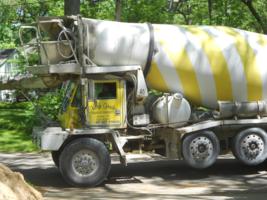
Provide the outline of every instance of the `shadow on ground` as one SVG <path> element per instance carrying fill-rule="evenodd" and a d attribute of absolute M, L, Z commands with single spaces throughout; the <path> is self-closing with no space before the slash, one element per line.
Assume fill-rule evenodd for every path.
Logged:
<path fill-rule="evenodd" d="M 120 164 L 113 164 L 108 179 L 104 184 L 110 184 L 141 183 L 142 181 L 135 177 L 154 178 L 158 177 L 162 180 L 172 181 L 177 180 L 183 181 L 184 180 L 198 180 L 205 179 L 216 176 L 225 178 L 234 176 L 243 175 L 256 175 L 260 171 L 267 171 L 267 162 L 261 165 L 251 167 L 245 166 L 236 161 L 232 159 L 225 159 L 221 160 L 218 160 L 216 164 L 208 169 L 200 170 L 193 169 L 189 167 L 182 161 L 159 161 L 139 163 L 131 163 L 126 167 Z M 18 166 L 11 165 L 11 168 L 17 171 L 22 173 L 29 182 L 37 186 L 44 186 L 64 188 L 69 187 L 65 182 L 60 174 L 59 170 L 54 166 L 46 168 L 36 168 L 22 169 Z"/>
<path fill-rule="evenodd" d="M 113 164 L 107 181 L 101 186 L 94 188 L 74 188 L 67 185 L 62 178 L 58 169 L 53 166 L 49 156 L 43 159 L 33 155 L 27 158 L 27 163 L 22 159 L 13 160 L 12 162 L 6 157 L 1 157 L 1 161 L 8 164 L 11 168 L 22 173 L 27 181 L 36 186 L 42 191 L 46 200 L 55 199 L 74 199 L 81 200 L 90 198 L 91 199 L 157 199 L 238 199 L 266 199 L 267 191 L 267 162 L 261 165 L 254 167 L 248 167 L 241 164 L 233 159 L 219 159 L 216 164 L 208 169 L 202 170 L 197 170 L 190 168 L 182 161 L 160 161 L 137 163 L 131 163 L 126 167 L 119 164 Z M 43 164 L 43 160 L 46 160 Z"/>

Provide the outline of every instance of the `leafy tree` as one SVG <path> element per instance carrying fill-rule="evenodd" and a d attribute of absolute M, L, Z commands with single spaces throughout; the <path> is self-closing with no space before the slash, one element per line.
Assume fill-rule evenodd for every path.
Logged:
<path fill-rule="evenodd" d="M 174 14 L 174 18 L 173 22 L 181 23 L 181 15 L 183 20 L 182 23 L 189 24 L 199 24 L 222 25 L 229 26 L 258 32 L 262 32 L 266 33 L 267 19 L 267 7 L 266 0 L 181 0 L 174 4 L 172 11 Z"/>
<path fill-rule="evenodd" d="M 39 107 L 40 107 L 41 111 L 42 112 L 51 119 L 53 120 L 57 120 L 58 115 L 63 98 L 63 91 L 59 89 L 58 89 L 55 91 L 47 92 L 44 96 L 40 97 L 40 99 L 36 102 Z"/>
<path fill-rule="evenodd" d="M 266 2 L 260 1 L 257 2 L 257 6 L 256 4 L 252 4 L 256 2 L 255 0 L 241 0 L 248 8 L 251 13 L 265 34 L 267 34 L 267 21 L 266 10 L 267 6 Z M 262 16 L 258 13 L 264 13 L 265 15 L 266 16 Z M 256 5 L 257 7 L 257 8 L 255 7 Z M 264 8 L 263 9 L 263 10 L 260 9 Z"/>
<path fill-rule="evenodd" d="M 122 19 L 123 21 L 132 22 L 140 22 L 161 23 L 172 23 L 172 17 L 171 13 L 168 12 L 167 7 L 167 1 L 157 0 L 137 0 L 139 1 L 133 0 L 122 1 Z"/>
<path fill-rule="evenodd" d="M 81 15 L 85 17 L 92 18 L 101 19 L 114 20 L 115 4 L 114 0 L 105 0 L 97 2 L 91 1 L 83 1 L 81 5 Z"/>

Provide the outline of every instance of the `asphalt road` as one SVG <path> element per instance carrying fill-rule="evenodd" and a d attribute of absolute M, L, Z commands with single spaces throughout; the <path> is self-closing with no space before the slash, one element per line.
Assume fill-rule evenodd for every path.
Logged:
<path fill-rule="evenodd" d="M 54 199 L 63 200 L 70 199 L 74 200 L 101 199 L 112 199 L 110 200 L 130 199 L 134 200 L 141 199 L 151 200 L 166 199 L 256 199 L 267 199 L 267 162 L 257 167 L 247 167 L 240 164 L 230 156 L 218 160 L 216 164 L 209 169 L 201 170 L 194 170 L 185 165 L 183 161 L 160 161 L 132 163 L 125 167 L 119 164 L 113 164 L 111 170 L 108 180 L 101 186 L 94 188 L 73 188 L 67 185 L 62 178 L 57 168 L 54 167 L 49 154 L 8 154 L 0 153 L 0 162 L 9 166 L 14 170 L 22 173 L 27 181 L 34 185 L 37 189 L 41 191 L 46 200 L 50 200 Z"/>

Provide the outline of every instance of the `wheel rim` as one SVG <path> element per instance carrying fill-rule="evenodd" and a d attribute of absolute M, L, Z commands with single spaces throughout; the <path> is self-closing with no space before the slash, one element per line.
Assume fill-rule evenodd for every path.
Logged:
<path fill-rule="evenodd" d="M 193 140 L 192 141 L 190 144 L 190 153 L 193 159 L 197 161 L 203 161 L 211 157 L 213 152 L 213 145 L 210 139 L 206 137 L 202 136 L 200 137 L 198 137 Z"/>
<path fill-rule="evenodd" d="M 255 134 L 250 134 L 243 138 L 243 140 L 241 140 L 241 151 L 243 155 L 244 155 L 247 160 L 253 160 L 262 155 L 264 148 L 264 142 L 262 138 L 259 135 Z"/>
<path fill-rule="evenodd" d="M 72 160 L 72 166 L 74 170 L 75 173 L 81 176 L 89 176 L 95 173 L 99 167 L 99 162 L 98 158 L 95 153 L 89 150 L 82 150 L 73 155 Z"/>

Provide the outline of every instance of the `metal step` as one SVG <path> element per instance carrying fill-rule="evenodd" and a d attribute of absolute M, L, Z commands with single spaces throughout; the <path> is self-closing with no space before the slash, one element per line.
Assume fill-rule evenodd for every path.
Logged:
<path fill-rule="evenodd" d="M 155 161 L 168 160 L 167 158 L 158 154 L 152 153 L 146 153 L 142 154 L 134 153 L 128 153 L 124 156 L 126 157 L 126 162 L 128 163 L 145 162 L 151 162 Z M 114 153 L 115 154 L 111 154 L 112 164 L 120 164 L 120 156 L 118 154 Z"/>

